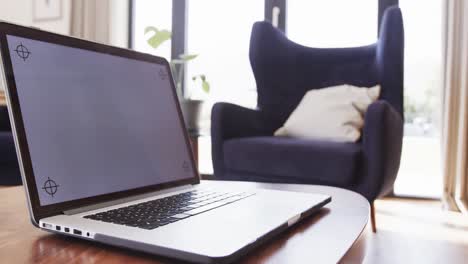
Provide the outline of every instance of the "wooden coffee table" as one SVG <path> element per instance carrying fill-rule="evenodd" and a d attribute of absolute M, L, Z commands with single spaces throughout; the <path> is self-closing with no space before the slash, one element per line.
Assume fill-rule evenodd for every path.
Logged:
<path fill-rule="evenodd" d="M 289 230 L 264 244 L 238 261 L 243 263 L 361 263 L 365 255 L 366 236 L 371 232 L 366 227 L 369 217 L 370 208 L 366 199 L 359 194 L 339 188 L 311 185 L 250 183 L 244 182 L 230 182 L 230 184 L 248 187 L 255 186 L 264 188 L 328 194 L 332 196 L 332 201 L 316 215 L 300 222 Z M 27 210 L 24 192 L 22 187 L 0 187 L 0 255 L 1 263 L 144 263 L 179 263 L 171 259 L 167 259 L 157 256 L 118 248 L 44 232 L 33 227 L 30 222 Z M 204 181 L 215 188 L 219 182 L 215 181 Z"/>

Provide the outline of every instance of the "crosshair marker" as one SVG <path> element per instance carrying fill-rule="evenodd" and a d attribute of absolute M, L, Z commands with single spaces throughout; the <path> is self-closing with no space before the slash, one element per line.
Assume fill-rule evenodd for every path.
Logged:
<path fill-rule="evenodd" d="M 55 181 L 52 180 L 48 177 L 47 181 L 45 181 L 42 189 L 48 194 L 53 197 L 54 195 L 58 190 L 59 185 L 57 185 Z"/>
<path fill-rule="evenodd" d="M 28 58 L 31 53 L 21 42 L 16 48 L 15 51 L 19 57 L 23 59 L 25 62 L 27 58 Z"/>

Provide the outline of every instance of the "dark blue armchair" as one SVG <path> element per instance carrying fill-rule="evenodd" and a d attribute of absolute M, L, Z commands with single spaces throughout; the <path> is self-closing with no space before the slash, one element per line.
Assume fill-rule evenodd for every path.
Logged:
<path fill-rule="evenodd" d="M 375 232 L 375 217 L 373 207 L 373 201 L 391 190 L 399 168 L 403 133 L 403 61 L 404 39 L 402 16 L 399 7 L 391 7 L 386 11 L 382 20 L 381 31 L 377 43 L 367 46 L 352 48 L 337 48 L 321 49 L 302 46 L 287 39 L 284 34 L 267 22 L 258 22 L 254 24 L 251 36 L 249 57 L 256 81 L 258 94 L 258 109 L 253 110 L 227 103 L 217 103 L 212 110 L 212 154 L 215 178 L 223 180 L 232 180 L 330 185 L 349 189 L 358 192 L 367 198 L 371 204 L 372 226 Z M 366 114 L 362 137 L 358 143 L 346 143 L 279 137 L 273 137 L 273 132 L 282 125 L 308 90 L 322 88 L 341 84 L 350 84 L 362 87 L 369 87 L 379 84 L 382 90 L 379 100 L 370 105 Z"/>
<path fill-rule="evenodd" d="M 16 152 L 15 148 L 8 115 L 7 106 L 0 106 L 0 185 L 20 185 L 22 181 L 21 180 L 20 172 L 17 160 Z"/>

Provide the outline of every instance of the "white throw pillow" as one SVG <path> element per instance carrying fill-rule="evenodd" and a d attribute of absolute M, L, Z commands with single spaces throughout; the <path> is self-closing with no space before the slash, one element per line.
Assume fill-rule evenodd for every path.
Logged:
<path fill-rule="evenodd" d="M 364 125 L 364 116 L 367 109 L 370 104 L 378 99 L 380 92 L 380 86 L 378 85 L 371 88 L 362 88 L 349 85 L 340 85 L 321 89 L 311 90 L 305 94 L 298 106 L 291 114 L 283 126 L 274 133 L 275 136 L 285 136 L 308 139 L 320 139 L 343 142 L 355 142 L 361 137 L 361 130 Z"/>

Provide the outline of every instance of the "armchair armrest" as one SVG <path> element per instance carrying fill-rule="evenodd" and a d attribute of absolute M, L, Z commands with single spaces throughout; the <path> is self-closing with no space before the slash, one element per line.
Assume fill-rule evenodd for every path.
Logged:
<path fill-rule="evenodd" d="M 212 154 L 213 165 L 215 175 L 222 178 L 224 170 L 224 166 L 223 147 L 224 141 L 233 138 L 256 136 L 272 135 L 274 130 L 271 124 L 267 120 L 264 114 L 260 111 L 246 108 L 236 105 L 228 103 L 217 103 L 212 107 L 211 122 Z"/>
<path fill-rule="evenodd" d="M 365 175 L 361 192 L 371 201 L 391 190 L 399 169 L 401 155 L 403 135 L 403 128 L 404 122 L 401 114 L 394 109 L 390 104 L 382 100 L 379 100 L 370 105 L 365 116 L 365 123 L 363 133 L 363 144 Z"/>
<path fill-rule="evenodd" d="M 224 140 L 231 138 L 244 137 L 251 136 L 272 135 L 274 129 L 269 125 L 261 111 L 247 108 L 233 104 L 227 103 L 217 103 L 212 107 L 211 124 L 211 128 L 212 136 L 220 136 Z"/>

